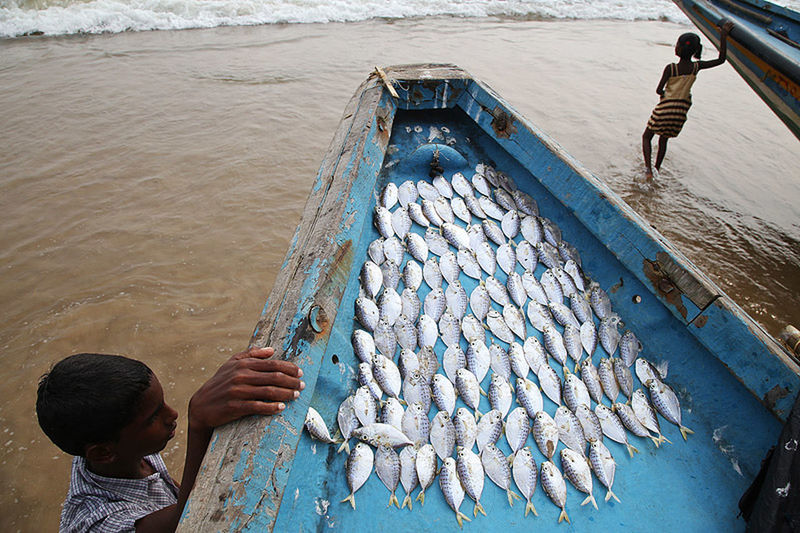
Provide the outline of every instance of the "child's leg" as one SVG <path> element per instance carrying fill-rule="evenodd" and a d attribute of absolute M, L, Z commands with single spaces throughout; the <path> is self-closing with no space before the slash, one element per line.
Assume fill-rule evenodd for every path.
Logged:
<path fill-rule="evenodd" d="M 668 137 L 663 136 L 659 136 L 658 147 L 657 155 L 655 165 L 656 170 L 660 170 L 661 165 L 665 156 L 667 148 Z"/>
<path fill-rule="evenodd" d="M 646 179 L 652 179 L 653 175 L 651 165 L 651 159 L 652 149 L 651 142 L 654 135 L 653 131 L 646 127 L 642 136 L 642 144 L 644 160 L 646 168 Z"/>

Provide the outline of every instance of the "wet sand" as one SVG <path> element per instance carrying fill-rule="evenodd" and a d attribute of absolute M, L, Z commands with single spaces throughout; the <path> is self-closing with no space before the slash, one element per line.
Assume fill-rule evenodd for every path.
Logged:
<path fill-rule="evenodd" d="M 432 19 L 317 25 L 283 25 L 4 41 L 0 65 L 0 97 L 2 101 L 0 140 L 0 256 L 1 342 L 5 364 L 0 402 L 0 477 L 6 488 L 0 495 L 0 530 L 55 530 L 69 479 L 70 458 L 47 441 L 34 420 L 35 387 L 39 376 L 61 357 L 80 351 L 123 353 L 144 360 L 160 377 L 167 401 L 184 415 L 191 393 L 230 355 L 245 348 L 283 259 L 320 162 L 350 96 L 375 65 L 420 62 L 453 62 L 480 78 L 608 184 L 701 268 L 774 336 L 787 323 L 800 324 L 797 296 L 800 292 L 800 152 L 795 138 L 728 65 L 701 73 L 693 91 L 694 101 L 684 132 L 671 142 L 661 175 L 653 185 L 644 183 L 639 136 L 657 98 L 654 91 L 663 66 L 672 60 L 673 40 L 689 27 L 660 22 L 558 21 Z M 181 418 L 177 437 L 163 453 L 174 476 L 179 479 L 186 426 Z M 705 59 L 717 54 L 706 42 Z"/>

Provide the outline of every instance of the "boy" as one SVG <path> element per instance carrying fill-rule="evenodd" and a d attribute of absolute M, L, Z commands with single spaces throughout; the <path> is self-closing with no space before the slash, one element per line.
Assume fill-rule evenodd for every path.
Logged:
<path fill-rule="evenodd" d="M 249 350 L 233 356 L 191 398 L 188 410 L 187 449 L 181 485 L 176 485 L 168 473 L 159 453 L 174 435 L 178 413 L 164 402 L 163 391 L 157 378 L 144 363 L 121 356 L 94 354 L 76 354 L 61 361 L 40 379 L 36 409 L 40 425 L 49 438 L 64 451 L 74 456 L 70 488 L 62 511 L 60 532 L 174 531 L 191 490 L 214 428 L 247 415 L 271 415 L 283 410 L 286 402 L 297 398 L 304 387 L 301 370 L 291 362 L 269 359 L 275 351 L 271 348 Z"/>

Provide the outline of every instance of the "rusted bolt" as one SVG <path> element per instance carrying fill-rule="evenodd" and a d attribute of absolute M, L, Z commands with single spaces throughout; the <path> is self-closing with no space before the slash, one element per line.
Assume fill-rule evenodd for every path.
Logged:
<path fill-rule="evenodd" d="M 668 294 L 675 288 L 671 281 L 665 278 L 663 278 L 658 281 L 659 288 L 663 293 Z"/>

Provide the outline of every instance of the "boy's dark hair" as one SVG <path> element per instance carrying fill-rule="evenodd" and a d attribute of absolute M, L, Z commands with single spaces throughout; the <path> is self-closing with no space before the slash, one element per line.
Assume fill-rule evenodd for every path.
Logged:
<path fill-rule="evenodd" d="M 59 362 L 39 380 L 36 408 L 39 424 L 46 435 L 62 450 L 72 455 L 83 456 L 88 445 L 117 440 L 121 430 L 132 421 L 136 414 L 143 393 L 149 388 L 153 373 L 144 363 L 124 356 L 82 353 L 70 356 Z"/>
<path fill-rule="evenodd" d="M 702 46 L 700 38 L 697 34 L 689 32 L 684 34 L 679 37 L 677 45 L 678 45 L 678 54 L 681 59 L 689 59 L 693 56 L 698 59 L 701 59 Z"/>

